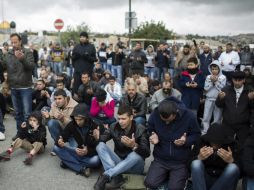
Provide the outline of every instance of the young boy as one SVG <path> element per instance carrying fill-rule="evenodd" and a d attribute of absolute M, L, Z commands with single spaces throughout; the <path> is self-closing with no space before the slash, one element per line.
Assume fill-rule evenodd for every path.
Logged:
<path fill-rule="evenodd" d="M 188 59 L 187 64 L 187 70 L 182 72 L 180 78 L 179 83 L 181 90 L 182 96 L 182 100 L 186 106 L 186 107 L 190 109 L 195 113 L 193 114 L 197 115 L 197 111 L 199 107 L 201 97 L 202 97 L 203 90 L 205 79 L 204 75 L 202 73 L 198 68 L 199 66 L 197 58 L 193 57 L 192 57 Z"/>
<path fill-rule="evenodd" d="M 37 153 L 41 153 L 44 152 L 45 147 L 47 143 L 46 140 L 46 129 L 44 125 L 42 125 L 42 117 L 40 112 L 32 112 L 29 117 L 28 119 L 28 123 L 23 122 L 21 126 L 21 131 L 18 135 L 18 138 L 12 143 L 10 148 L 0 154 L 0 160 L 4 160 L 6 161 L 10 160 L 10 157 L 13 152 L 19 148 L 21 148 L 29 152 L 27 158 L 23 161 L 25 165 L 31 165 L 32 163 L 33 158 Z"/>
<path fill-rule="evenodd" d="M 206 93 L 206 98 L 205 102 L 203 119 L 202 123 L 203 127 L 202 134 L 206 134 L 207 131 L 210 125 L 210 121 L 213 113 L 213 118 L 214 118 L 212 123 L 220 123 L 222 114 L 221 109 L 216 106 L 215 103 L 217 97 L 222 88 L 226 85 L 226 78 L 222 73 L 222 71 L 219 62 L 215 59 L 210 65 L 208 69 L 211 74 L 206 77 L 206 79 L 204 89 Z"/>

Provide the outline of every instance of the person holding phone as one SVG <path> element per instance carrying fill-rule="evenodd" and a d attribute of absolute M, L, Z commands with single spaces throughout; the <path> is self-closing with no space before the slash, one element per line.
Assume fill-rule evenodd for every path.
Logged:
<path fill-rule="evenodd" d="M 13 137 L 13 141 L 17 138 L 18 134 L 21 130 L 21 124 L 26 121 L 29 115 L 32 111 L 32 88 L 33 84 L 32 79 L 32 74 L 35 66 L 34 61 L 33 53 L 29 50 L 23 47 L 21 38 L 20 34 L 14 33 L 10 35 L 10 39 L 12 47 L 12 49 L 5 53 L 3 57 L 3 62 L 2 60 L 4 66 L 7 70 L 8 76 L 8 83 L 11 89 L 11 96 L 16 117 L 14 118 L 16 119 L 17 135 Z"/>

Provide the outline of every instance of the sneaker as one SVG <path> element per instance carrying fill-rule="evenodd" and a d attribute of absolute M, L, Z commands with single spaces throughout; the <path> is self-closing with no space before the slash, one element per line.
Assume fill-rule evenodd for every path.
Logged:
<path fill-rule="evenodd" d="M 68 167 L 62 160 L 60 163 L 60 167 L 64 169 L 67 169 Z"/>
<path fill-rule="evenodd" d="M 10 159 L 10 154 L 6 151 L 5 151 L 1 153 L 0 156 L 0 160 L 9 161 Z"/>
<path fill-rule="evenodd" d="M 4 141 L 5 139 L 5 134 L 2 132 L 0 132 L 0 141 Z"/>
<path fill-rule="evenodd" d="M 90 168 L 83 168 L 82 170 L 81 168 L 80 174 L 86 177 L 89 177 L 91 175 L 91 171 Z"/>
<path fill-rule="evenodd" d="M 56 156 L 56 153 L 52 151 L 53 152 L 50 152 L 51 157 L 52 156 Z"/>
<path fill-rule="evenodd" d="M 26 165 L 32 165 L 32 158 L 33 157 L 29 156 L 22 162 Z"/>
<path fill-rule="evenodd" d="M 123 175 L 118 175 L 114 177 L 113 177 L 111 181 L 108 183 L 106 183 L 105 188 L 107 190 L 119 189 L 124 183 L 125 182 L 123 177 L 121 176 Z"/>
<path fill-rule="evenodd" d="M 105 190 L 105 184 L 110 181 L 110 177 L 106 175 L 100 175 L 98 178 L 98 179 L 94 186 L 94 190 Z"/>

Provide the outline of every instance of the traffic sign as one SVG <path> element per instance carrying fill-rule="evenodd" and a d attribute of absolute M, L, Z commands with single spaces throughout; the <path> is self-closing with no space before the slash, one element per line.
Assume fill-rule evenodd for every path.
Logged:
<path fill-rule="evenodd" d="M 54 27 L 58 30 L 60 30 L 64 27 L 64 23 L 62 19 L 56 19 L 54 23 Z"/>

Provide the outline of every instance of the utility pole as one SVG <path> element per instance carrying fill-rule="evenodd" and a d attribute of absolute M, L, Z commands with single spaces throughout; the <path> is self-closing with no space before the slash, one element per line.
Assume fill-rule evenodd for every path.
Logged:
<path fill-rule="evenodd" d="M 129 35 L 128 33 L 129 41 L 128 39 L 129 43 L 128 41 L 129 45 L 129 49 L 131 47 L 130 43 L 131 29 L 132 20 L 131 7 L 131 0 L 129 0 Z"/>

